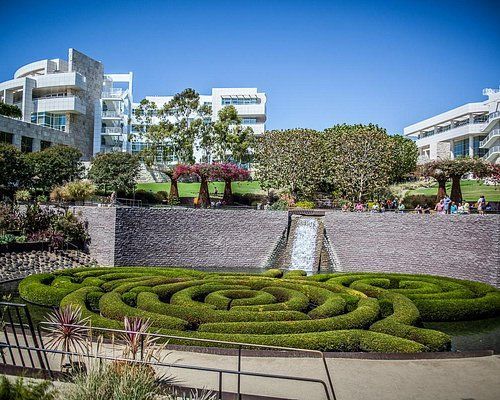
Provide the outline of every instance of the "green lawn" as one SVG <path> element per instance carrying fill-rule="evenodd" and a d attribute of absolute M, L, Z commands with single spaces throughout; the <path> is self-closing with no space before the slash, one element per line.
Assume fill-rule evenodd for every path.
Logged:
<path fill-rule="evenodd" d="M 461 185 L 463 198 L 468 201 L 476 202 L 481 195 L 485 195 L 486 201 L 500 201 L 500 186 L 486 185 L 480 182 L 473 180 L 462 180 Z M 421 188 L 409 191 L 406 195 L 414 195 L 418 194 L 429 195 L 437 195 L 437 184 L 431 187 L 427 188 Z M 450 194 L 451 192 L 451 182 L 449 182 L 446 187 L 447 187 L 447 193 Z"/>
<path fill-rule="evenodd" d="M 249 182 L 245 181 L 243 182 L 233 182 L 232 187 L 233 193 L 242 194 L 250 193 L 255 194 L 267 194 L 260 186 L 259 181 L 251 181 Z M 178 185 L 180 197 L 195 197 L 199 194 L 200 183 L 186 183 L 180 182 Z M 141 183 L 137 184 L 137 189 L 155 192 L 161 191 L 165 191 L 169 192 L 170 188 L 170 182 L 165 183 Z M 213 194 L 216 186 L 219 193 L 222 196 L 224 189 L 224 182 L 210 182 L 209 187 L 210 193 Z"/>

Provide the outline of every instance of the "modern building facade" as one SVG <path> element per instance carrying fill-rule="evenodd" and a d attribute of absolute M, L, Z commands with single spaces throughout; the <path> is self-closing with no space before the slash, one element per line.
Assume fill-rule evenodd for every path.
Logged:
<path fill-rule="evenodd" d="M 267 99 L 266 94 L 262 92 L 258 92 L 257 88 L 213 88 L 211 95 L 200 95 L 200 105 L 208 105 L 212 108 L 212 113 L 210 117 L 211 121 L 216 121 L 220 110 L 227 106 L 231 105 L 235 107 L 242 122 L 242 127 L 251 127 L 255 135 L 259 135 L 263 134 L 265 130 L 266 114 L 266 103 Z M 132 138 L 131 149 L 132 153 L 138 153 L 148 145 L 143 139 L 140 134 L 144 127 L 132 116 Z M 172 100 L 174 96 L 146 96 L 147 100 L 156 104 L 157 108 L 159 109 Z M 195 159 L 198 161 L 212 161 L 204 159 L 204 153 L 195 147 Z M 153 115 L 151 123 L 155 124 L 159 123 L 159 118 Z M 174 117 L 169 117 L 171 122 L 175 122 Z M 140 105 L 136 102 L 133 107 L 135 108 Z M 192 118 L 197 118 L 197 115 L 193 115 Z"/>
<path fill-rule="evenodd" d="M 450 159 L 467 156 L 472 157 L 482 157 L 489 162 L 500 163 L 500 89 L 488 89 L 483 89 L 483 94 L 489 98 L 485 101 L 473 103 L 469 103 L 411 125 L 404 128 L 404 136 L 415 138 L 419 151 L 419 162 L 423 163 L 430 160 L 443 159 Z"/>
<path fill-rule="evenodd" d="M 93 154 L 113 152 L 126 152 L 131 150 L 129 139 L 131 133 L 132 104 L 133 98 L 133 75 L 130 71 L 128 74 L 105 74 L 104 78 L 98 107 L 96 109 L 96 114 L 94 132 L 94 139 Z"/>
<path fill-rule="evenodd" d="M 96 105 L 101 97 L 103 77 L 103 64 L 73 49 L 69 49 L 68 60 L 58 59 L 48 59 L 34 62 L 23 66 L 14 73 L 13 79 L 0 83 L 0 101 L 18 106 L 22 112 L 21 120 L 4 117 L 0 118 L 1 141 L 9 142 L 27 152 L 40 150 L 53 144 L 64 144 L 74 146 L 82 152 L 84 161 L 90 159 L 93 153 L 93 135 Z"/>

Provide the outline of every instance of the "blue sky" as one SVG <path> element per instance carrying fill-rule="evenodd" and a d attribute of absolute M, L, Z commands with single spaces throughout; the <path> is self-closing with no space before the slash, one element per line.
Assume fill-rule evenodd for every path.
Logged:
<path fill-rule="evenodd" d="M 498 87 L 500 83 L 500 26 L 498 22 L 500 1 L 313 1 L 215 1 L 56 1 L 1 1 L 2 31 L 0 38 L 0 81 L 9 79 L 20 65 L 43 58 L 66 58 L 68 48 L 73 47 L 104 63 L 106 72 L 134 72 L 136 101 L 147 95 L 167 95 L 191 86 L 201 93 L 208 93 L 211 87 L 256 87 L 268 95 L 268 129 L 303 127 L 321 129 L 339 123 L 376 123 L 393 133 L 401 132 L 404 126 L 461 104 L 483 99 L 481 92 L 484 87 Z"/>

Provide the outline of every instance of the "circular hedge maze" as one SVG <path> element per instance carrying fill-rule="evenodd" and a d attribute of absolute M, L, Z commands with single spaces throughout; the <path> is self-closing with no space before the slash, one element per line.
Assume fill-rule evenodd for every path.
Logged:
<path fill-rule="evenodd" d="M 66 306 L 81 307 L 83 317 L 89 317 L 93 326 L 122 329 L 124 316 L 148 318 L 156 332 L 178 336 L 333 351 L 402 352 L 443 351 L 450 348 L 450 337 L 442 332 L 421 327 L 423 321 L 451 321 L 487 318 L 500 314 L 500 291 L 488 284 L 426 275 L 371 273 L 344 273 L 322 274 L 307 277 L 301 270 L 284 273 L 278 270 L 270 270 L 261 275 L 214 273 L 174 268 L 99 268 L 95 267 L 68 270 L 29 276 L 19 284 L 20 295 L 29 302 L 47 306 Z"/>

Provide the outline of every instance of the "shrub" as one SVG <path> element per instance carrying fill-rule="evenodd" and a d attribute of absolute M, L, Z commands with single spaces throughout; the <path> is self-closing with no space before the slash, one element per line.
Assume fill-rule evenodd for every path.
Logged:
<path fill-rule="evenodd" d="M 31 195 L 29 191 L 30 190 L 17 190 L 15 193 L 14 197 L 17 202 L 27 202 L 31 199 Z"/>
<path fill-rule="evenodd" d="M 36 382 L 27 382 L 21 377 L 17 378 L 14 382 L 12 382 L 4 376 L 0 376 L 0 400 L 55 400 L 57 392 L 53 387 L 52 383 L 48 381 Z"/>
<path fill-rule="evenodd" d="M 91 181 L 87 180 L 76 180 L 78 181 L 67 182 L 63 187 L 61 191 L 64 200 L 69 201 L 84 201 L 88 199 L 94 195 L 96 190 L 95 186 Z"/>
<path fill-rule="evenodd" d="M 172 268 L 163 269 L 134 267 L 130 268 L 81 268 L 31 276 L 23 280 L 19 286 L 19 292 L 24 299 L 38 304 L 82 307 L 82 317 L 89 318 L 92 325 L 112 328 L 123 327 L 123 317 L 139 317 L 148 319 L 152 325 L 151 330 L 184 338 L 198 338 L 334 351 L 374 351 L 399 352 L 444 351 L 450 347 L 450 336 L 436 330 L 421 328 L 421 322 L 482 318 L 500 315 L 500 291 L 484 283 L 426 275 L 371 273 L 337 273 L 306 276 L 300 271 L 291 271 L 269 270 L 260 275 L 233 273 L 214 273 Z M 191 344 L 185 339 L 174 339 L 170 343 Z"/>
<path fill-rule="evenodd" d="M 314 202 L 310 201 L 299 201 L 295 203 L 295 207 L 305 209 L 314 209 L 316 206 Z"/>
<path fill-rule="evenodd" d="M 418 205 L 422 206 L 426 205 L 432 208 L 433 208 L 433 206 L 436 202 L 436 196 L 426 195 L 409 195 L 404 198 L 403 202 L 406 208 L 409 209 L 413 209 Z"/>
<path fill-rule="evenodd" d="M 269 206 L 269 210 L 278 211 L 284 211 L 288 210 L 289 205 L 288 204 L 285 200 L 279 200 Z"/>

